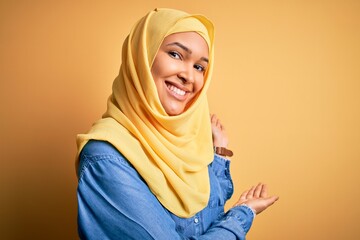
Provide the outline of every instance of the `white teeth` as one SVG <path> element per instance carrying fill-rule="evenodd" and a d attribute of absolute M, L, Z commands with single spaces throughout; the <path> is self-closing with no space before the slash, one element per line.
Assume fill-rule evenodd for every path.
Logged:
<path fill-rule="evenodd" d="M 170 85 L 169 88 L 170 90 L 179 95 L 184 96 L 186 92 L 172 85 Z"/>

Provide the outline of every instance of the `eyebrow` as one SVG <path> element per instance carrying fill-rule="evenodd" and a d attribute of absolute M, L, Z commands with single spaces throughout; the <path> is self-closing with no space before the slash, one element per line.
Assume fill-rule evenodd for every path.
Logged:
<path fill-rule="evenodd" d="M 182 44 L 178 42 L 173 42 L 168 44 L 167 45 L 167 46 L 174 45 L 178 46 L 179 47 L 185 51 L 190 54 L 192 54 L 192 52 L 189 48 Z M 209 60 L 207 58 L 203 57 L 199 58 L 203 61 L 207 62 L 208 64 Z"/>

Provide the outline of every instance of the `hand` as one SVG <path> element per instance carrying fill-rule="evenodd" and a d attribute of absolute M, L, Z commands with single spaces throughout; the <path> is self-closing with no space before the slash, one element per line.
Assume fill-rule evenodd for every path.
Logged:
<path fill-rule="evenodd" d="M 212 114 L 211 117 L 211 124 L 213 140 L 213 145 L 217 147 L 223 147 L 227 148 L 228 144 L 228 138 L 224 127 L 221 123 L 220 121 L 215 114 Z"/>
<path fill-rule="evenodd" d="M 258 214 L 265 210 L 266 209 L 279 199 L 279 197 L 275 196 L 268 196 L 267 190 L 267 186 L 264 184 L 260 183 L 255 187 L 253 186 L 252 188 L 242 193 L 238 201 L 234 206 L 238 206 L 244 204 L 251 208 Z"/>

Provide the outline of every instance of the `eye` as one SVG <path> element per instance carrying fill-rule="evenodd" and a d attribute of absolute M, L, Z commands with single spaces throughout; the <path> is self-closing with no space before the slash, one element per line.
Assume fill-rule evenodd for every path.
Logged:
<path fill-rule="evenodd" d="M 181 59 L 181 56 L 178 52 L 174 51 L 169 51 L 168 53 L 172 58 L 177 59 Z"/>
<path fill-rule="evenodd" d="M 202 72 L 206 71 L 205 70 L 205 67 L 199 64 L 195 64 L 194 67 L 197 71 Z"/>

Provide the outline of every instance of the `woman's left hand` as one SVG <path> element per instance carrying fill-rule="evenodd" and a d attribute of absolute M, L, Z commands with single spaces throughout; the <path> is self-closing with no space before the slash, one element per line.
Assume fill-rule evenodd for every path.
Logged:
<path fill-rule="evenodd" d="M 244 191 L 241 195 L 238 201 L 234 206 L 245 205 L 246 205 L 251 208 L 258 214 L 265 210 L 266 209 L 278 200 L 280 198 L 277 196 L 268 196 L 267 188 L 266 184 L 260 183 L 255 187 L 254 186 L 248 190 Z"/>

